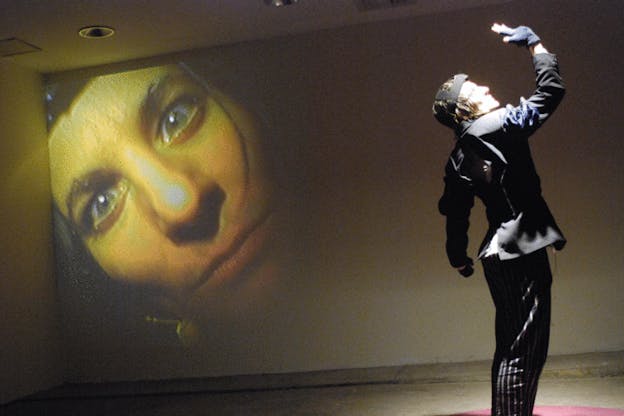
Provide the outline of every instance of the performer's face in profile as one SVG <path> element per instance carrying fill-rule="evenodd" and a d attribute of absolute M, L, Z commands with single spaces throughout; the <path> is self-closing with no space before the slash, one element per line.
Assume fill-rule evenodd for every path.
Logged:
<path fill-rule="evenodd" d="M 461 88 L 460 95 L 468 98 L 468 101 L 474 104 L 477 108 L 479 114 L 485 114 L 499 107 L 500 103 L 490 94 L 490 89 L 486 86 L 481 86 L 471 81 L 465 81 Z"/>
<path fill-rule="evenodd" d="M 100 266 L 112 278 L 165 290 L 172 297 L 189 298 L 200 292 L 225 286 L 244 275 L 247 282 L 263 278 L 265 243 L 269 239 L 272 220 L 271 189 L 260 154 L 258 133 L 250 116 L 240 106 L 218 92 L 208 89 L 179 66 L 167 66 L 95 78 L 86 85 L 67 111 L 60 116 L 50 131 L 50 148 L 53 197 L 61 212 L 79 232 L 86 246 Z"/>

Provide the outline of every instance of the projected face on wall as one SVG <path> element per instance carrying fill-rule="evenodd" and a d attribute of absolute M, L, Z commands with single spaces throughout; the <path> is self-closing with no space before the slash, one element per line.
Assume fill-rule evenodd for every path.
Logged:
<path fill-rule="evenodd" d="M 241 105 L 199 79 L 186 66 L 172 65 L 98 77 L 90 80 L 73 97 L 69 105 L 54 121 L 50 129 L 49 140 L 53 199 L 57 209 L 98 265 L 110 279 L 137 287 L 146 287 L 154 298 L 176 318 L 186 322 L 201 321 L 202 311 L 220 303 L 223 309 L 241 308 L 274 278 L 275 262 L 270 244 L 274 241 L 274 212 L 272 184 L 261 154 L 262 140 L 256 122 Z"/>

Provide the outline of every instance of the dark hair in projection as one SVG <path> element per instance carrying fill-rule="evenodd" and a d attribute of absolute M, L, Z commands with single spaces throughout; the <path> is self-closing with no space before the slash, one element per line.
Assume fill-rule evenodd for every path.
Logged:
<path fill-rule="evenodd" d="M 63 112 L 67 111 L 73 101 L 88 83 L 88 79 L 80 79 L 66 82 L 61 85 L 57 84 L 48 85 L 45 92 L 45 96 L 47 111 L 47 128 L 50 130 L 58 118 Z"/>
<path fill-rule="evenodd" d="M 157 338 L 159 345 L 168 340 L 172 343 L 176 342 L 175 331 L 170 331 L 147 323 L 146 317 L 158 313 L 145 295 L 145 291 L 109 278 L 89 252 L 76 231 L 55 205 L 53 209 L 55 254 L 58 292 L 62 294 L 61 311 L 64 324 L 63 331 L 70 342 L 77 337 L 83 342 L 106 339 L 108 343 L 121 342 L 146 342 L 152 344 Z"/>

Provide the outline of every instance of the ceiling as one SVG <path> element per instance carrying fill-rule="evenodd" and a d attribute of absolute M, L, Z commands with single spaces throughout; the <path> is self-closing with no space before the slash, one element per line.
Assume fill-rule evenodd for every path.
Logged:
<path fill-rule="evenodd" d="M 0 0 L 0 48 L 2 59 L 45 73 L 50 73 L 143 58 L 181 51 L 319 30 L 382 20 L 394 19 L 507 2 L 511 0 L 300 0 L 291 6 L 269 7 L 264 0 Z M 88 25 L 104 25 L 113 27 L 116 31 L 115 37 L 102 39 L 85 39 L 78 36 L 78 29 Z M 16 44 L 15 39 L 37 47 L 33 52 L 15 54 L 10 48 Z M 366 1 L 381 6 L 377 8 L 362 7 L 361 1 Z"/>

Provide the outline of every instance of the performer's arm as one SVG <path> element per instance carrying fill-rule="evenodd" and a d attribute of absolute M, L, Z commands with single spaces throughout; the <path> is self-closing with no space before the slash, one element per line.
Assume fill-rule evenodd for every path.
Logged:
<path fill-rule="evenodd" d="M 536 74 L 536 89 L 531 97 L 527 100 L 521 99 L 520 105 L 516 107 L 507 106 L 508 113 L 505 122 L 506 129 L 535 129 L 545 122 L 555 110 L 565 95 L 565 87 L 560 73 L 556 56 L 548 52 L 538 36 L 529 28 L 525 26 L 519 26 L 515 28 L 511 28 L 503 24 L 496 23 L 491 26 L 493 31 L 503 36 L 503 42 L 527 47 L 532 56 Z"/>
<path fill-rule="evenodd" d="M 466 184 L 461 183 L 457 178 L 457 173 L 453 170 L 451 160 L 446 169 L 444 193 L 441 198 L 438 205 L 440 213 L 446 217 L 446 250 L 449 261 L 452 266 L 457 269 L 459 273 L 466 277 L 470 276 L 473 271 L 472 267 L 473 263 L 472 259 L 467 256 L 469 219 L 471 209 L 474 204 L 474 196 Z"/>

